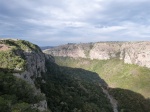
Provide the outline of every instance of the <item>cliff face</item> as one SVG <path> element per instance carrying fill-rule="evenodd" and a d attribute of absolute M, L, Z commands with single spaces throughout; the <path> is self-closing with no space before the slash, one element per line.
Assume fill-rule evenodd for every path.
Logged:
<path fill-rule="evenodd" d="M 121 50 L 120 60 L 121 59 L 123 59 L 125 63 L 134 64 L 136 64 L 140 66 L 145 66 L 149 68 L 150 68 L 150 57 L 149 59 L 150 55 L 150 42 L 138 42 L 134 43 L 126 43 L 122 45 L 122 49 L 124 50 Z"/>
<path fill-rule="evenodd" d="M 32 107 L 37 108 L 41 111 L 43 111 L 47 110 L 47 102 L 44 94 L 42 93 L 41 92 L 40 88 L 38 88 L 36 82 L 39 77 L 43 83 L 44 82 L 45 82 L 42 76 L 46 71 L 45 62 L 45 56 L 42 52 L 37 46 L 26 41 L 18 40 L 0 40 L 0 46 L 1 44 L 0 50 L 2 55 L 3 54 L 5 55 L 1 58 L 6 58 L 6 60 L 4 59 L 2 59 L 0 63 L 1 67 L 1 68 L 10 70 L 11 73 L 15 76 L 24 80 L 29 84 L 30 84 L 33 89 L 34 89 L 34 93 L 32 93 L 36 95 L 40 95 L 44 98 L 42 100 L 37 103 L 32 105 Z"/>
<path fill-rule="evenodd" d="M 51 48 L 43 51 L 46 53 L 55 56 L 71 57 L 76 58 L 80 57 L 83 58 L 88 58 L 92 59 L 107 60 L 113 58 L 118 58 L 126 63 L 131 64 L 136 64 L 140 66 L 144 66 L 150 68 L 150 57 L 149 59 L 150 53 L 150 42 L 98 42 L 100 43 L 95 43 L 79 44 L 75 44 L 60 46 L 53 48 Z"/>
<path fill-rule="evenodd" d="M 41 92 L 41 90 L 37 88 L 36 87 L 35 82 L 37 78 L 41 78 L 43 83 L 44 82 L 45 82 L 43 78 L 42 80 L 42 75 L 46 72 L 45 63 L 45 57 L 43 53 L 41 52 L 35 53 L 37 52 L 31 51 L 29 52 L 27 51 L 22 53 L 24 54 L 24 55 L 26 59 L 26 70 L 24 72 L 20 73 L 14 73 L 14 76 L 16 76 L 26 81 L 35 88 L 35 93 L 33 94 L 41 94 L 45 97 L 46 96 L 42 93 Z M 43 101 L 38 102 L 40 103 L 34 104 L 34 107 L 38 108 L 41 111 L 47 110 L 47 101 L 45 100 L 41 100 Z"/>

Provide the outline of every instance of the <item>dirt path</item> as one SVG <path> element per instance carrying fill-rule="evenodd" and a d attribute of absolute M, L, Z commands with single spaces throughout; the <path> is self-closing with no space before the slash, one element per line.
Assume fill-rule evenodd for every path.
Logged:
<path fill-rule="evenodd" d="M 107 90 L 102 87 L 103 91 L 107 96 L 107 97 L 110 101 L 111 105 L 112 105 L 113 109 L 114 112 L 118 112 L 118 111 L 117 107 L 118 109 L 117 102 L 110 94 L 109 94 Z"/>

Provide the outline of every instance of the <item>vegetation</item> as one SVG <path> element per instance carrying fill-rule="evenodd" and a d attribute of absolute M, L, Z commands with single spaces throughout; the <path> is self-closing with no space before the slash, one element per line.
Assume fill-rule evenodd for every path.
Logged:
<path fill-rule="evenodd" d="M 105 82 L 99 78 L 99 76 L 95 73 L 91 72 L 81 69 L 75 69 L 67 67 L 63 67 L 59 66 L 54 63 L 50 62 L 47 61 L 48 72 L 46 76 L 45 75 L 46 83 L 41 85 L 42 92 L 43 91 L 46 95 L 47 99 L 49 108 L 53 111 L 51 112 L 112 112 L 112 108 L 109 101 L 106 97 L 106 95 L 102 92 L 102 88 L 98 85 Z"/>
<path fill-rule="evenodd" d="M 10 51 L 0 51 L 0 67 L 4 69 L 6 69 L 10 71 L 16 71 L 14 72 L 19 71 L 24 71 L 26 63 L 26 61 L 20 56 L 16 55 L 13 51 L 9 50 Z"/>
<path fill-rule="evenodd" d="M 0 40 L 0 44 L 5 44 L 12 47 L 14 50 L 18 50 L 19 48 L 19 50 L 30 51 L 36 51 L 37 52 L 42 50 L 38 47 L 38 46 L 31 43 L 27 41 L 23 40 L 19 40 L 15 41 L 17 40 L 5 39 L 7 40 Z"/>
<path fill-rule="evenodd" d="M 120 88 L 132 90 L 132 91 L 140 93 L 146 97 L 150 97 L 150 69 L 146 68 L 147 67 L 142 67 L 135 65 L 128 64 L 124 64 L 123 61 L 118 60 L 120 59 L 102 60 L 93 60 L 80 58 L 76 59 L 67 57 L 55 57 L 55 60 L 58 65 L 71 67 L 76 68 L 82 68 L 91 71 L 95 72 L 103 79 L 104 79 L 109 86 L 115 88 Z"/>
<path fill-rule="evenodd" d="M 113 88 L 115 89 L 109 89 L 109 91 L 114 97 L 118 102 L 118 106 L 119 108 L 118 107 L 119 112 L 150 112 L 150 100 L 148 99 L 146 99 L 141 95 L 132 91 L 118 88 Z"/>
<path fill-rule="evenodd" d="M 32 107 L 31 104 L 33 104 L 37 103 L 42 100 L 43 97 L 40 95 L 36 95 L 34 94 L 35 92 L 33 88 L 28 84 L 24 81 L 20 79 L 17 78 L 10 73 L 6 72 L 6 70 L 2 69 L 1 68 L 0 75 L 0 107 L 0 111 L 3 112 L 38 112 L 38 110 L 37 109 Z"/>
<path fill-rule="evenodd" d="M 124 89 L 114 88 L 115 89 L 110 88 L 108 89 L 111 94 L 117 99 L 118 103 L 118 108 L 119 112 L 150 112 L 150 108 L 149 107 L 150 103 L 150 99 L 146 99 L 141 95 L 134 92 L 133 91 L 141 93 L 146 96 L 150 95 L 149 90 L 150 92 L 149 84 L 150 86 L 150 70 L 146 68 L 133 65 L 124 64 L 121 60 L 114 59 L 102 61 L 97 60 L 81 59 L 66 58 L 60 57 L 56 57 L 56 63 L 53 63 L 50 59 L 46 61 L 47 73 L 41 73 L 42 77 L 35 78 L 34 82 L 36 87 L 42 91 L 46 95 L 46 99 L 48 103 L 48 107 L 54 112 L 112 112 L 113 110 L 109 100 L 105 94 L 103 93 L 102 86 L 105 88 L 108 84 L 112 87 L 119 87 Z M 23 72 L 26 68 L 26 57 L 24 56 L 24 52 L 32 52 L 36 53 L 41 52 L 37 46 L 26 41 L 20 40 L 17 41 L 13 40 L 1 40 L 0 44 L 5 44 L 9 46 L 9 49 L 5 50 L 0 50 L 0 112 L 39 112 L 39 110 L 32 105 L 44 100 L 43 94 L 36 94 L 35 89 L 29 84 L 21 79 L 20 79 L 12 75 L 15 72 Z M 99 77 L 101 77 L 106 80 L 106 82 Z M 125 89 L 129 89 L 134 91 L 125 90 Z M 93 47 L 91 43 L 91 47 Z M 43 78 L 45 81 L 44 83 Z"/>
<path fill-rule="evenodd" d="M 26 51 L 33 51 L 31 52 L 35 51 L 36 52 L 41 51 L 39 47 L 35 45 L 28 42 L 29 41 L 20 40 L 14 41 L 16 40 L 11 40 L 7 39 L 9 40 L 0 40 L 0 44 L 4 44 L 8 46 L 10 48 L 5 50 L 0 50 L 0 67 L 8 70 L 12 72 L 21 72 L 25 70 L 26 68 L 26 63 L 25 59 L 26 60 L 23 52 Z"/>
<path fill-rule="evenodd" d="M 35 88 L 34 88 L 29 84 L 21 79 L 18 78 L 14 76 L 13 75 L 14 72 L 17 73 L 23 72 L 26 68 L 26 59 L 24 55 L 24 51 L 28 51 L 32 50 L 34 52 L 38 52 L 40 49 L 34 45 L 26 41 L 20 40 L 16 41 L 14 40 L 0 40 L 0 43 L 4 49 L 0 50 L 0 112 L 39 112 L 39 110 L 35 107 L 31 106 L 34 104 L 39 103 L 39 101 L 44 100 L 44 98 L 42 94 L 34 94 L 36 93 Z"/>
<path fill-rule="evenodd" d="M 77 68 L 81 68 L 92 71 L 98 73 L 100 77 L 104 79 L 108 84 L 108 85 L 114 87 L 108 89 L 110 94 L 118 101 L 118 108 L 119 112 L 150 112 L 150 100 L 145 98 L 140 94 L 138 93 L 142 93 L 145 97 L 150 97 L 150 92 L 149 94 L 150 88 L 150 71 L 148 68 L 142 67 L 135 65 L 124 64 L 122 61 L 116 59 L 106 60 L 93 60 L 85 59 L 81 58 L 77 59 L 66 57 L 55 57 L 55 59 L 56 63 L 62 66 L 65 66 Z M 120 88 L 115 88 L 118 87 Z"/>

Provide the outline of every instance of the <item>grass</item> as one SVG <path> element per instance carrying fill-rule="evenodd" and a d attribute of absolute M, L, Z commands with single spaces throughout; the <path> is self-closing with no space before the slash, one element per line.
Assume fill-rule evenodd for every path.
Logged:
<path fill-rule="evenodd" d="M 81 68 L 94 72 L 98 73 L 101 78 L 105 80 L 110 87 L 117 88 L 115 87 L 119 88 L 128 89 L 141 94 L 148 98 L 149 96 L 150 98 L 150 69 L 149 69 L 145 67 L 141 67 L 136 65 L 126 64 L 119 60 L 119 59 L 101 60 L 93 60 L 80 58 L 76 59 L 67 57 L 55 57 L 55 60 L 58 65 L 71 67 L 76 68 Z"/>
<path fill-rule="evenodd" d="M 10 71 L 17 71 L 15 72 L 20 71 L 24 71 L 25 69 L 26 62 L 21 56 L 17 56 L 13 51 L 10 50 L 6 51 L 0 51 L 0 68 L 12 70 Z"/>
<path fill-rule="evenodd" d="M 15 41 L 15 40 L 8 39 L 6 40 L 0 40 L 0 44 L 5 44 L 12 47 L 14 50 L 20 49 L 24 51 L 34 51 L 37 52 L 42 50 L 36 45 L 24 40 L 19 40 Z"/>
<path fill-rule="evenodd" d="M 1 51 L 0 52 L 0 68 L 7 69 L 13 72 L 21 72 L 25 70 L 26 68 L 26 59 L 24 53 L 25 52 L 37 52 L 35 53 L 41 52 L 41 50 L 38 46 L 31 43 L 27 41 L 21 40 L 17 40 L 17 41 L 9 39 L 5 40 L 0 40 L 0 44 L 4 44 L 8 46 L 9 48 L 9 49 Z"/>

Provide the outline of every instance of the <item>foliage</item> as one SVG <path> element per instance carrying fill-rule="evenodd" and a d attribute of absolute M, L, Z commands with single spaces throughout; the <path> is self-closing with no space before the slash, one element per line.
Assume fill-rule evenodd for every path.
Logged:
<path fill-rule="evenodd" d="M 147 67 L 142 67 L 135 65 L 125 64 L 121 61 L 117 59 L 105 60 L 92 60 L 80 58 L 76 59 L 67 57 L 55 57 L 55 59 L 56 63 L 62 66 L 65 66 L 77 68 L 81 68 L 92 71 L 98 73 L 100 77 L 104 79 L 108 84 L 110 86 L 114 88 L 115 89 L 109 89 L 109 93 L 118 101 L 118 108 L 119 112 L 150 112 L 150 101 L 149 99 L 145 99 L 142 95 L 143 95 L 146 97 L 150 97 L 150 92 L 149 94 L 150 88 L 150 69 L 146 68 Z M 90 107 L 87 103 L 86 108 Z M 123 89 L 119 89 L 119 88 L 125 88 Z M 120 87 L 118 88 L 115 87 Z"/>
<path fill-rule="evenodd" d="M 40 48 L 39 47 L 35 45 L 30 43 L 30 42 L 22 40 L 17 40 L 17 41 L 15 40 L 7 39 L 5 40 L 0 40 L 0 44 L 4 44 L 8 46 L 9 48 L 9 49 L 1 51 L 0 52 L 0 68 L 4 68 L 10 70 L 12 72 L 21 72 L 25 70 L 26 68 L 26 61 L 25 61 L 26 59 L 24 53 L 24 51 L 41 52 Z"/>
<path fill-rule="evenodd" d="M 109 101 L 106 97 L 101 88 L 99 85 L 101 81 L 103 82 L 98 76 L 96 73 L 91 72 L 81 69 L 75 69 L 67 67 L 63 67 L 59 66 L 54 63 L 50 62 L 47 61 L 47 75 L 45 76 L 46 82 L 46 83 L 41 85 L 42 92 L 43 91 L 46 95 L 47 99 L 49 108 L 54 112 L 81 112 L 79 111 L 86 112 L 101 112 L 99 111 L 103 110 L 103 112 L 111 112 L 112 110 L 112 108 Z"/>
<path fill-rule="evenodd" d="M 5 44 L 12 47 L 12 48 L 16 50 L 17 49 L 23 50 L 26 51 L 36 51 L 36 52 L 40 51 L 41 53 L 41 50 L 38 46 L 31 43 L 27 41 L 23 40 L 15 40 L 8 39 L 4 40 L 0 40 L 0 44 Z"/>
<path fill-rule="evenodd" d="M 55 57 L 55 60 L 58 65 L 71 67 L 76 68 L 82 68 L 91 71 L 95 72 L 103 79 L 104 79 L 109 86 L 112 87 L 122 88 L 132 90 L 132 91 L 140 93 L 146 97 L 150 97 L 150 69 L 149 69 L 145 67 L 141 67 L 136 65 L 126 64 L 118 59 L 102 60 L 94 60 L 79 58 L 76 59 L 67 57 Z"/>
<path fill-rule="evenodd" d="M 37 94 L 37 93 L 34 87 L 21 79 L 18 78 L 14 76 L 13 75 L 14 72 L 17 73 L 23 72 L 26 68 L 26 60 L 25 53 L 30 52 L 35 52 L 33 53 L 41 52 L 40 48 L 37 46 L 26 41 L 22 40 L 14 40 L 9 39 L 5 40 L 0 40 L 0 44 L 5 44 L 5 47 L 7 47 L 7 49 L 0 50 L 0 112 L 38 112 L 37 108 L 36 108 L 31 105 L 38 103 L 43 100 L 45 100 L 45 97 L 41 94 Z"/>
<path fill-rule="evenodd" d="M 118 102 L 118 103 L 119 109 L 118 107 L 119 112 L 150 112 L 150 101 L 147 99 L 146 99 L 141 95 L 132 91 L 118 88 L 114 88 L 116 89 L 109 89 L 110 95 L 111 93 Z"/>
<path fill-rule="evenodd" d="M 0 75 L 0 106 L 0 111 L 3 112 L 37 112 L 37 110 L 32 108 L 31 105 L 32 104 L 37 103 L 42 100 L 42 96 L 40 95 L 35 95 L 34 89 L 28 84 L 24 81 L 20 79 L 17 78 L 10 73 L 7 73 L 6 70 L 2 70 L 1 68 Z"/>
<path fill-rule="evenodd" d="M 24 59 L 17 55 L 12 51 L 0 51 L 0 68 L 2 68 L 13 71 L 24 71 L 26 63 L 26 61 Z"/>

